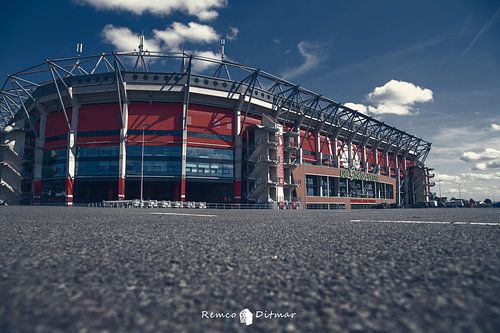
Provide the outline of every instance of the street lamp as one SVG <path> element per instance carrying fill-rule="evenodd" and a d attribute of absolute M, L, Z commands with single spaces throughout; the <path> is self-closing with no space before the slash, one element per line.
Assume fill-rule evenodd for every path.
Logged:
<path fill-rule="evenodd" d="M 438 181 L 439 191 L 439 196 L 441 202 L 442 199 L 441 184 L 442 180 L 438 180 L 437 183 Z"/>
<path fill-rule="evenodd" d="M 461 185 L 463 184 L 458 183 L 457 186 L 458 184 L 458 190 L 459 198 L 461 201 Z"/>
<path fill-rule="evenodd" d="M 141 209 L 143 206 L 143 198 L 144 180 L 144 147 L 145 137 L 144 135 L 145 127 L 149 126 L 149 124 L 142 124 L 142 141 L 141 160 L 141 170 L 140 189 L 140 203 Z"/>

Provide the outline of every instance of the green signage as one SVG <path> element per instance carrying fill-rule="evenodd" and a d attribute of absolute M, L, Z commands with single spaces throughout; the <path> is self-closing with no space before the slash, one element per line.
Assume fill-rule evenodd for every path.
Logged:
<path fill-rule="evenodd" d="M 358 180 L 369 181 L 378 182 L 378 175 L 374 174 L 367 173 L 360 171 L 358 171 L 353 168 L 349 169 L 341 169 L 340 172 L 340 177 L 342 178 L 346 178 L 352 180 Z"/>

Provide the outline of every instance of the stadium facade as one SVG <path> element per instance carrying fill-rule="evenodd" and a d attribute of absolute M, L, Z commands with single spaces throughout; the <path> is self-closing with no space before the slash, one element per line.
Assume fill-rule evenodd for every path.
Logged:
<path fill-rule="evenodd" d="M 406 205 L 428 200 L 432 175 L 424 163 L 431 147 L 430 143 L 311 91 L 261 70 L 222 59 L 217 60 L 184 53 L 174 54 L 150 53 L 140 47 L 139 51 L 49 60 L 7 77 L 0 94 L 0 195 L 6 202 L 28 204 L 66 204 L 140 198 L 142 180 L 144 199 L 241 203 L 298 203 L 305 208 L 346 208 L 366 207 L 382 203 Z"/>

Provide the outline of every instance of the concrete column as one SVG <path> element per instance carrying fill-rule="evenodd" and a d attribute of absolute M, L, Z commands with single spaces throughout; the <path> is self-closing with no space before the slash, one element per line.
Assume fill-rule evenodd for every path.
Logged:
<path fill-rule="evenodd" d="M 372 151 L 374 155 L 374 162 L 377 168 L 377 174 L 380 174 L 379 162 L 378 155 L 378 151 L 375 147 L 375 149 L 372 149 Z"/>
<path fill-rule="evenodd" d="M 75 97 L 72 97 L 72 113 L 70 130 L 68 134 L 67 159 L 66 182 L 66 206 L 73 206 L 73 194 L 74 182 L 76 170 L 76 140 L 78 124 L 79 108 L 80 106 Z"/>
<path fill-rule="evenodd" d="M 398 161 L 397 154 L 394 155 L 394 160 L 396 176 L 396 182 L 395 191 L 394 195 L 396 199 L 396 202 L 399 206 L 401 202 L 400 185 L 401 180 L 400 177 L 400 172 L 399 165 Z"/>
<path fill-rule="evenodd" d="M 187 154 L 188 128 L 187 119 L 188 121 L 189 98 L 189 83 L 187 80 L 184 86 L 184 91 L 183 114 L 182 144 L 181 149 L 181 168 L 180 191 L 180 201 L 186 201 L 186 172 Z M 189 80 L 189 76 L 187 79 Z"/>
<path fill-rule="evenodd" d="M 127 158 L 126 153 L 127 142 L 128 128 L 128 103 L 123 101 L 122 108 L 122 112 L 123 112 L 121 116 L 122 120 L 122 127 L 120 130 L 119 156 L 119 164 L 118 187 L 118 200 L 125 200 L 125 189 L 126 167 Z M 126 90 L 126 84 L 124 81 L 123 85 Z"/>
<path fill-rule="evenodd" d="M 366 147 L 367 146 L 363 145 L 359 148 L 361 148 L 361 153 L 362 151 L 361 158 L 361 162 L 362 168 L 364 168 L 367 173 L 368 171 L 367 161 L 366 154 Z"/>
<path fill-rule="evenodd" d="M 352 142 L 349 141 L 347 145 L 348 149 L 348 166 L 349 168 L 353 167 L 352 150 Z"/>
<path fill-rule="evenodd" d="M 234 130 L 234 145 L 235 143 L 234 152 L 235 156 L 234 175 L 235 179 L 234 184 L 234 199 L 236 203 L 241 203 L 242 195 L 241 191 L 242 191 L 241 185 L 242 183 L 242 151 L 241 122 L 241 109 L 237 108 L 235 111 L 234 122 L 233 126 Z"/>
<path fill-rule="evenodd" d="M 316 156 L 316 164 L 318 165 L 322 165 L 322 157 L 321 146 L 321 142 L 320 137 L 321 139 L 320 133 L 315 133 L 315 138 Z"/>
<path fill-rule="evenodd" d="M 36 205 L 40 204 L 42 184 L 41 183 L 43 168 L 43 161 L 44 149 L 46 133 L 46 128 L 47 114 L 43 107 L 37 106 L 40 111 L 40 117 L 39 134 L 35 141 L 34 162 L 34 170 L 33 193 L 33 203 Z"/>
<path fill-rule="evenodd" d="M 331 146 L 333 159 L 334 166 L 337 168 L 339 167 L 339 163 L 338 152 L 337 138 L 335 137 L 334 137 L 331 142 Z"/>
<path fill-rule="evenodd" d="M 390 169 L 389 160 L 389 156 L 388 152 L 385 152 L 384 155 L 385 162 L 386 168 L 385 166 L 387 175 L 388 176 L 390 177 Z"/>
<path fill-rule="evenodd" d="M 302 148 L 299 148 L 297 151 L 298 156 L 297 157 L 298 163 L 300 166 L 303 162 L 303 158 L 302 160 L 303 155 Z M 301 147 L 301 142 L 300 129 L 298 129 L 297 143 L 297 147 Z"/>

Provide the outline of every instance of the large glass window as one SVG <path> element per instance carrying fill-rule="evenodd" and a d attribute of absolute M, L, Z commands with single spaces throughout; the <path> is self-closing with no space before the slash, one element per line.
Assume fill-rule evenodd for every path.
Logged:
<path fill-rule="evenodd" d="M 181 162 L 181 146 L 144 146 L 144 176 L 180 176 Z M 127 160 L 126 171 L 127 175 L 138 176 L 141 174 L 141 165 L 142 145 L 133 146 L 131 145 L 127 147 Z"/>
<path fill-rule="evenodd" d="M 317 178 L 319 177 L 312 175 L 307 175 L 306 178 L 307 195 L 310 196 L 319 196 L 319 190 Z"/>
<path fill-rule="evenodd" d="M 329 182 L 328 177 L 324 176 L 322 176 L 321 179 L 321 186 L 322 196 L 326 197 L 329 196 Z"/>
<path fill-rule="evenodd" d="M 362 182 L 361 180 L 350 180 L 349 184 L 350 190 L 350 197 L 363 197 Z"/>
<path fill-rule="evenodd" d="M 347 179 L 343 178 L 340 178 L 339 181 L 339 195 L 343 197 L 347 196 Z"/>
<path fill-rule="evenodd" d="M 66 147 L 62 149 L 52 150 L 45 150 L 44 153 L 43 159 L 42 178 L 61 178 L 66 176 L 66 166 L 67 154 Z"/>
<path fill-rule="evenodd" d="M 380 197 L 381 198 L 385 199 L 386 197 L 386 184 L 384 183 L 379 183 Z"/>
<path fill-rule="evenodd" d="M 329 182 L 329 196 L 334 197 L 338 195 L 337 192 L 336 185 L 334 185 L 338 182 L 338 178 L 330 177 Z"/>
<path fill-rule="evenodd" d="M 187 152 L 186 175 L 194 177 L 206 177 L 229 178 L 234 178 L 234 153 L 232 149 L 223 149 L 199 147 L 187 147 Z"/>
<path fill-rule="evenodd" d="M 375 198 L 375 193 L 374 182 L 365 182 L 364 184 L 364 188 L 366 196 L 366 197 L 371 198 Z"/>
<path fill-rule="evenodd" d="M 119 152 L 119 146 L 100 146 L 98 147 L 79 147 L 77 151 L 76 176 L 118 176 Z"/>
<path fill-rule="evenodd" d="M 394 197 L 393 188 L 392 184 L 386 184 L 386 198 L 389 199 L 393 199 Z"/>

